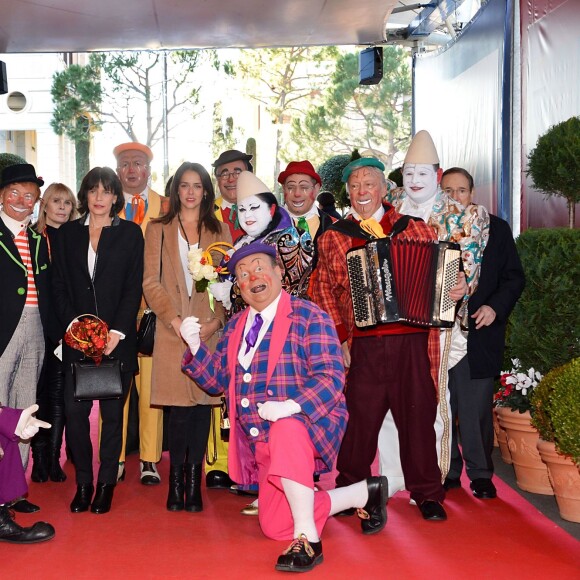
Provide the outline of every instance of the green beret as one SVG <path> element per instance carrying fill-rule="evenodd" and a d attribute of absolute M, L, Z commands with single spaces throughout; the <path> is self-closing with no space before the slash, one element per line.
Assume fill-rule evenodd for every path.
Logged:
<path fill-rule="evenodd" d="M 348 179 L 352 172 L 362 167 L 366 166 L 375 167 L 382 171 L 386 170 L 384 164 L 378 159 L 374 157 L 362 157 L 355 160 L 348 164 L 344 169 L 342 175 L 342 181 L 346 183 Z"/>

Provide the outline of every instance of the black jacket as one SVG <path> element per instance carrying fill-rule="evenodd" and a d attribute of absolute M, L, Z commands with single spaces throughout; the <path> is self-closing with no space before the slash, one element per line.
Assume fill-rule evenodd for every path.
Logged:
<path fill-rule="evenodd" d="M 0 217 L 0 355 L 3 354 L 18 324 L 26 302 L 27 284 L 27 272 L 16 246 L 11 232 Z M 44 329 L 47 329 L 48 315 L 50 308 L 50 278 L 51 270 L 46 239 L 35 231 L 29 226 L 27 230 L 33 270 L 39 305 L 39 311 Z"/>
<path fill-rule="evenodd" d="M 490 231 L 489 240 L 484 252 L 478 288 L 468 302 L 469 318 L 469 328 L 467 348 L 469 364 L 472 379 L 494 377 L 500 374 L 505 346 L 505 331 L 508 318 L 522 292 L 525 285 L 525 277 L 509 224 L 497 216 L 490 215 Z M 493 308 L 496 313 L 496 318 L 490 326 L 475 330 L 475 321 L 471 316 L 481 305 L 487 305 Z"/>
<path fill-rule="evenodd" d="M 83 314 L 96 314 L 108 324 L 110 330 L 117 330 L 126 335 L 110 355 L 122 361 L 122 371 L 134 371 L 138 369 L 136 343 L 136 321 L 142 294 L 144 240 L 140 227 L 134 223 L 115 217 L 112 226 L 103 228 L 99 242 L 93 283 L 88 268 L 89 229 L 84 218 L 60 226 L 52 249 L 54 270 L 53 292 L 56 309 L 63 334 L 65 329 L 74 318 Z M 63 343 L 63 361 L 68 369 L 72 361 L 82 358 L 80 351 L 71 349 Z"/>

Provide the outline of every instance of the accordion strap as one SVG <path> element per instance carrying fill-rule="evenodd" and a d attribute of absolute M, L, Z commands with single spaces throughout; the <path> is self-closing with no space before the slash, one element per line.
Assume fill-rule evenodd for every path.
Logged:
<path fill-rule="evenodd" d="M 375 239 L 374 237 L 361 228 L 359 222 L 348 219 L 342 219 L 331 224 L 329 228 L 344 234 L 350 237 L 369 241 Z M 402 215 L 395 223 L 388 237 L 394 237 L 404 231 L 407 227 L 411 219 L 418 221 L 424 221 L 419 218 L 407 215 Z"/>

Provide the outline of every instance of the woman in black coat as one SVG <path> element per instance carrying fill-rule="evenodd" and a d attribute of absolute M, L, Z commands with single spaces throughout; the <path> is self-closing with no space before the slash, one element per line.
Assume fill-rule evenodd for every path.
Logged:
<path fill-rule="evenodd" d="M 102 427 L 99 454 L 101 460 L 94 499 L 93 458 L 89 417 L 93 401 L 75 401 L 72 363 L 83 358 L 82 353 L 63 344 L 63 361 L 65 368 L 65 410 L 67 426 L 66 438 L 76 470 L 77 492 L 70 506 L 72 513 L 87 511 L 90 506 L 93 513 L 109 512 L 117 479 L 118 461 L 122 443 L 122 419 L 124 400 L 129 390 L 134 373 L 138 370 L 136 342 L 136 320 L 142 293 L 143 261 L 143 238 L 140 227 L 117 216 L 124 203 L 121 183 L 112 168 L 98 167 L 91 170 L 83 179 L 78 196 L 81 219 L 63 225 L 59 230 L 53 254 L 54 272 L 53 291 L 58 315 L 64 329 L 77 317 L 87 313 L 96 315 L 107 323 L 109 330 L 106 354 L 120 360 L 124 396 L 120 399 L 100 400 Z"/>

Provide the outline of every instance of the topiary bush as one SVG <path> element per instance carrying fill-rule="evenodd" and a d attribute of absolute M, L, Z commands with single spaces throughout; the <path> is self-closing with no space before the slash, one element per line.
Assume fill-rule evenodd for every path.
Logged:
<path fill-rule="evenodd" d="M 570 456 L 576 464 L 580 464 L 580 388 L 580 358 L 576 358 L 568 363 L 549 372 L 532 395 L 532 423 L 538 430 L 542 439 L 554 442 L 558 451 L 564 455 Z"/>
<path fill-rule="evenodd" d="M 563 228 L 547 229 L 530 229 L 521 234 L 515 243 L 526 275 L 526 286 L 509 319 L 506 354 L 507 365 L 511 358 L 520 358 L 522 368 L 534 367 L 543 374 L 580 356 L 580 318 L 577 313 L 580 302 L 580 230 L 571 230 Z"/>
<path fill-rule="evenodd" d="M 337 155 L 330 158 L 323 162 L 319 167 L 317 171 L 322 180 L 322 185 L 321 189 L 330 191 L 334 194 L 336 198 L 340 191 L 342 186 L 342 172 L 351 160 L 350 155 Z"/>
<path fill-rule="evenodd" d="M 9 166 L 19 164 L 23 164 L 27 163 L 26 160 L 19 156 L 11 153 L 0 153 L 0 175 L 5 168 Z"/>

